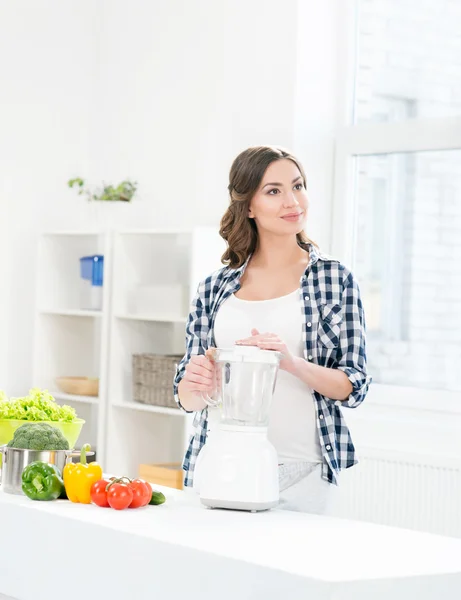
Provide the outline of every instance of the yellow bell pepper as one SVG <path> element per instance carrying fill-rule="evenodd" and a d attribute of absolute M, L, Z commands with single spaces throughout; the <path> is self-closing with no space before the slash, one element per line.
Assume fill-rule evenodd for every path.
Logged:
<path fill-rule="evenodd" d="M 75 503 L 91 504 L 90 492 L 92 484 L 102 478 L 102 468 L 98 463 L 94 462 L 88 464 L 86 458 L 86 454 L 91 448 L 88 443 L 82 447 L 81 452 L 80 463 L 68 463 L 63 470 L 63 477 L 66 494 L 69 500 Z"/>

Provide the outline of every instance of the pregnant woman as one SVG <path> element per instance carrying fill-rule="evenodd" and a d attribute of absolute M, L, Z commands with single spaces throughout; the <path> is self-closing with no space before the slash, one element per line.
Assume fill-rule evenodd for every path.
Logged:
<path fill-rule="evenodd" d="M 192 485 L 197 456 L 205 442 L 210 416 L 202 396 L 212 392 L 212 364 L 205 354 L 210 347 L 231 347 L 237 343 L 282 352 L 282 358 L 271 410 L 268 436 L 278 453 L 281 506 L 288 509 L 320 514 L 327 512 L 333 486 L 338 485 L 339 471 L 357 463 L 354 447 L 342 413 L 342 408 L 356 408 L 364 400 L 370 383 L 366 368 L 365 337 L 365 320 L 358 287 L 351 272 L 337 260 L 324 256 L 304 232 L 308 211 L 305 173 L 298 160 L 280 147 L 251 147 L 238 155 L 231 167 L 229 185 L 230 203 L 221 221 L 220 234 L 228 245 L 221 261 L 225 266 L 202 281 L 192 304 L 186 330 L 186 352 L 177 369 L 174 386 L 176 400 L 185 411 L 197 412 L 194 422 L 195 430 L 185 457 L 186 485 Z"/>

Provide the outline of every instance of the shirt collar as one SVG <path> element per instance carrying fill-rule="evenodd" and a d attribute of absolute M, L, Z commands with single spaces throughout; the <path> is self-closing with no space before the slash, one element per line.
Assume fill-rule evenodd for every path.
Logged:
<path fill-rule="evenodd" d="M 305 277 L 309 268 L 320 260 L 327 260 L 327 256 L 321 253 L 318 247 L 311 243 L 300 242 L 299 245 L 309 253 L 309 262 L 305 272 Z M 229 269 L 230 273 L 230 280 L 238 282 L 244 273 L 249 262 L 251 258 L 252 254 L 250 254 L 243 264 L 239 267 L 235 269 Z"/>

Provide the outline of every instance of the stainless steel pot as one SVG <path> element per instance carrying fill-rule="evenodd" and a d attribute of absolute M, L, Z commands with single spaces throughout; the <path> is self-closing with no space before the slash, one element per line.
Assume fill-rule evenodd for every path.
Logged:
<path fill-rule="evenodd" d="M 1 483 L 3 492 L 13 494 L 22 495 L 22 470 L 29 464 L 36 461 L 41 461 L 55 465 L 61 473 L 65 465 L 72 461 L 72 457 L 80 456 L 80 452 L 69 450 L 47 451 L 41 451 L 11 448 L 5 445 L 0 447 L 2 456 Z M 88 452 L 87 456 L 94 454 L 93 452 Z"/>

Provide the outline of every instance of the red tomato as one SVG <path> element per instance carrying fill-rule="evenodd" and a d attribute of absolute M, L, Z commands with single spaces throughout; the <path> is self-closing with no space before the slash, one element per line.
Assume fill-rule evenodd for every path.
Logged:
<path fill-rule="evenodd" d="M 129 508 L 137 508 L 142 507 L 147 505 L 151 499 L 152 493 L 150 485 L 140 479 L 136 479 L 131 481 L 129 485 L 133 493 L 133 498 Z"/>
<path fill-rule="evenodd" d="M 110 481 L 104 479 L 100 479 L 92 484 L 90 491 L 90 495 L 92 502 L 98 506 L 103 507 L 110 507 L 107 499 L 106 487 Z"/>
<path fill-rule="evenodd" d="M 114 509 L 118 510 L 122 510 L 128 507 L 131 503 L 133 499 L 133 493 L 130 487 L 123 483 L 113 483 L 110 487 L 107 493 L 107 499 L 110 506 Z"/>

